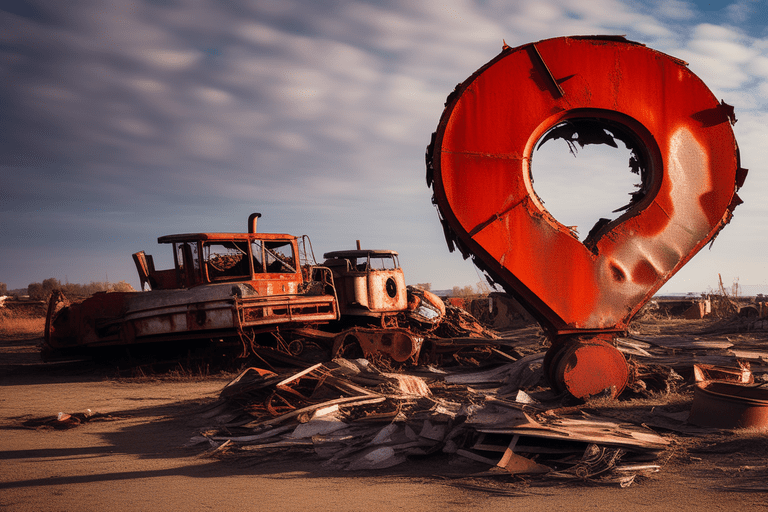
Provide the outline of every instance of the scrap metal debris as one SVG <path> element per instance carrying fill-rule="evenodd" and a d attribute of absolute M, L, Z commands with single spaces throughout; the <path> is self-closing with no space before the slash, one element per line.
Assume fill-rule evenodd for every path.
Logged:
<path fill-rule="evenodd" d="M 548 406 L 520 388 L 538 389 L 540 396 L 559 403 L 554 395 L 540 386 L 542 352 L 490 370 L 469 372 L 462 368 L 421 371 L 417 374 L 385 372 L 366 359 L 336 359 L 286 376 L 249 367 L 222 390 L 220 401 L 209 410 L 209 418 L 220 425 L 215 432 L 194 438 L 191 443 L 203 443 L 218 453 L 225 442 L 229 451 L 261 454 L 287 448 L 313 451 L 322 461 L 322 467 L 353 471 L 381 469 L 403 464 L 409 457 L 442 453 L 486 463 L 508 474 L 533 474 L 586 481 L 610 474 L 624 482 L 630 482 L 635 472 L 614 473 L 629 464 L 654 460 L 670 444 L 663 436 L 645 427 L 594 416 L 555 414 Z M 602 455 L 591 455 L 597 449 Z"/>
<path fill-rule="evenodd" d="M 768 426 L 768 389 L 765 384 L 749 385 L 719 381 L 704 381 L 696 384 L 693 405 L 688 422 L 697 425 L 724 428 L 742 428 L 755 427 L 760 428 Z"/>
<path fill-rule="evenodd" d="M 93 412 L 88 408 L 84 413 L 75 413 L 69 414 L 64 412 L 60 412 L 54 416 L 50 416 L 28 419 L 22 422 L 23 427 L 35 429 L 43 429 L 66 430 L 74 428 L 89 422 L 102 421 L 111 421 L 123 418 L 125 416 L 119 416 L 108 414 Z"/>
<path fill-rule="evenodd" d="M 748 363 L 740 362 L 740 368 L 726 368 L 710 365 L 694 365 L 695 384 L 693 405 L 688 421 L 695 425 L 730 429 L 737 428 L 759 428 L 768 426 L 768 388 L 765 383 L 755 383 Z"/>
<path fill-rule="evenodd" d="M 215 426 L 189 441 L 206 445 L 206 456 L 282 456 L 290 452 L 313 453 L 322 468 L 351 471 L 371 471 L 400 465 L 415 457 L 440 456 L 462 460 L 476 468 L 468 474 L 541 481 L 625 487 L 661 471 L 665 463 L 679 447 L 679 436 L 711 435 L 726 426 L 698 423 L 689 400 L 651 407 L 624 405 L 610 398 L 575 402 L 565 394 L 555 394 L 547 385 L 543 362 L 546 350 L 535 331 L 523 329 L 498 333 L 493 339 L 477 338 L 479 346 L 492 341 L 505 349 L 507 357 L 470 362 L 453 360 L 453 364 L 390 368 L 384 361 L 339 358 L 301 370 L 270 370 L 247 368 L 222 390 L 219 400 L 205 414 Z M 754 390 L 768 376 L 768 359 L 745 361 L 738 357 L 743 340 L 719 335 L 639 334 L 632 332 L 617 345 L 631 366 L 630 384 L 621 396 L 622 400 L 643 400 L 673 395 L 690 397 L 698 379 L 707 382 L 728 382 Z"/>

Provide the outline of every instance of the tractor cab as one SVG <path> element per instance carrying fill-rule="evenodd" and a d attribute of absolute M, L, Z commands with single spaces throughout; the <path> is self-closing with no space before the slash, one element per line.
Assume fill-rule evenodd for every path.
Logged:
<path fill-rule="evenodd" d="M 400 267 L 397 252 L 389 250 L 359 250 L 337 251 L 324 254 L 324 266 L 331 269 L 336 287 L 342 314 L 362 316 L 379 316 L 383 313 L 393 313 L 405 311 L 407 307 L 407 293 L 403 271 Z"/>
<path fill-rule="evenodd" d="M 143 290 L 147 284 L 153 290 L 176 289 L 231 282 L 250 284 L 260 295 L 287 294 L 296 294 L 300 285 L 304 282 L 299 263 L 298 241 L 295 236 L 285 234 L 255 233 L 255 222 L 251 220 L 249 233 L 199 233 L 167 235 L 158 238 L 158 243 L 172 245 L 174 268 L 162 270 L 155 269 L 153 258 L 141 251 L 133 255 Z"/>

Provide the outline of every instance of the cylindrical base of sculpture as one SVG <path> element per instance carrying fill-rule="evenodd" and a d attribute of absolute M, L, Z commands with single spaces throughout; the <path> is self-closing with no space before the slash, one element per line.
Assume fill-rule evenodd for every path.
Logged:
<path fill-rule="evenodd" d="M 545 357 L 544 369 L 554 390 L 567 393 L 581 400 L 596 396 L 618 397 L 627 385 L 629 378 L 629 369 L 623 354 L 610 343 L 597 337 L 591 338 L 572 338 L 555 341 Z"/>

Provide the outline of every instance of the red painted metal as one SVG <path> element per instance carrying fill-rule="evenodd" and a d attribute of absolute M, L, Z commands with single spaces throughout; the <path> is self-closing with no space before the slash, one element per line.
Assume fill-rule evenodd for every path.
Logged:
<path fill-rule="evenodd" d="M 606 339 L 599 337 L 589 337 L 585 338 L 567 338 L 560 340 L 546 356 L 546 366 L 549 380 L 557 391 L 566 391 L 576 398 L 585 398 L 602 394 L 615 398 L 623 391 L 627 384 L 629 376 L 629 370 L 622 354 L 610 342 L 610 338 Z"/>
<path fill-rule="evenodd" d="M 740 168 L 738 149 L 732 130 L 733 109 L 717 100 L 684 62 L 619 37 L 572 37 L 551 39 L 504 50 L 462 84 L 451 94 L 427 155 L 427 180 L 434 190 L 434 200 L 442 218 L 449 247 L 456 246 L 522 302 L 547 331 L 557 351 L 570 336 L 624 331 L 633 316 L 649 298 L 730 220 L 733 208 L 741 202 L 735 192 L 747 171 Z M 531 175 L 532 154 L 539 141 L 556 125 L 585 119 L 623 132 L 639 146 L 644 158 L 643 193 L 620 217 L 596 230 L 584 244 L 548 213 L 534 191 Z M 623 387 L 622 383 L 606 381 L 607 387 Z"/>

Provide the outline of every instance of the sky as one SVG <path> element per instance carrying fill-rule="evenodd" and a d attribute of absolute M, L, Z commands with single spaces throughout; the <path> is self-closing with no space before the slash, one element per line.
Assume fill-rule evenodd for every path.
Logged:
<path fill-rule="evenodd" d="M 424 153 L 452 89 L 500 52 L 504 42 L 512 47 L 547 38 L 569 35 L 618 34 L 684 60 L 718 97 L 735 107 L 742 166 L 751 169 L 732 223 L 662 288 L 662 292 L 702 292 L 716 287 L 719 273 L 727 286 L 737 279 L 744 290 L 768 293 L 768 201 L 763 200 L 768 179 L 762 168 L 768 157 L 768 5 L 765 0 L 714 1 L 650 0 L 450 0 L 336 1 L 314 0 L 106 0 L 72 1 L 2 0 L 0 6 L 0 280 L 13 290 L 53 276 L 63 282 L 124 281 L 140 286 L 130 254 L 142 250 L 153 255 L 158 269 L 172 266 L 170 247 L 156 244 L 160 235 L 205 231 L 244 232 L 250 212 L 260 212 L 259 231 L 309 235 L 318 260 L 324 252 L 354 248 L 358 239 L 364 248 L 397 250 L 409 284 L 430 283 L 434 289 L 473 285 L 485 279 L 471 262 L 448 250 L 425 177 Z M 537 191 L 557 219 L 586 233 L 597 218 L 626 203 L 633 186 L 625 158 L 604 149 L 570 155 L 563 141 L 547 142 L 533 168 Z"/>

